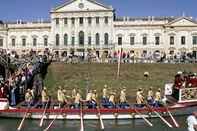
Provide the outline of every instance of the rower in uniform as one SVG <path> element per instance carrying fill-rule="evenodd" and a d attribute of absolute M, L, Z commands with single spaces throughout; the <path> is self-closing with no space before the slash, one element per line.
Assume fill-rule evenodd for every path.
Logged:
<path fill-rule="evenodd" d="M 74 100 L 74 107 L 75 109 L 79 109 L 80 107 L 80 103 L 82 100 L 81 96 L 79 92 L 77 92 Z"/>
<path fill-rule="evenodd" d="M 125 88 L 121 90 L 120 95 L 120 108 L 123 108 L 124 109 L 128 107 L 130 105 L 127 104 L 126 93 L 126 88 L 124 87 Z"/>
<path fill-rule="evenodd" d="M 86 103 L 88 108 L 91 109 L 92 107 L 92 90 L 89 90 L 86 96 Z"/>
<path fill-rule="evenodd" d="M 97 91 L 95 89 L 92 94 L 92 108 L 94 108 L 95 109 L 97 105 Z"/>
<path fill-rule="evenodd" d="M 71 97 L 74 99 L 75 98 L 77 93 L 75 87 L 72 91 L 72 93 Z"/>
<path fill-rule="evenodd" d="M 25 101 L 27 104 L 28 108 L 30 108 L 32 104 L 33 98 L 31 92 L 31 90 L 29 88 L 25 94 Z"/>
<path fill-rule="evenodd" d="M 109 103 L 108 108 L 115 108 L 115 92 L 111 92 L 110 95 L 109 99 Z"/>
<path fill-rule="evenodd" d="M 103 107 L 106 108 L 107 108 L 108 104 L 109 106 L 109 101 L 108 94 L 107 85 L 104 85 L 104 87 L 102 91 L 103 92 L 102 97 L 102 98 L 101 102 Z"/>
<path fill-rule="evenodd" d="M 107 85 L 104 85 L 103 92 L 103 97 L 102 98 L 104 102 L 108 102 L 109 98 L 108 100 L 108 96 Z"/>
<path fill-rule="evenodd" d="M 57 97 L 59 105 L 59 108 L 63 108 L 63 107 L 65 104 L 65 97 L 61 86 L 59 86 L 57 93 Z"/>
<path fill-rule="evenodd" d="M 155 94 L 155 102 L 154 106 L 157 107 L 159 107 L 161 103 L 161 89 L 159 88 L 157 92 Z"/>
<path fill-rule="evenodd" d="M 49 102 L 49 95 L 48 95 L 47 88 L 45 87 L 43 89 L 41 94 L 41 97 L 42 97 L 42 107 L 45 108 L 46 104 L 48 107 L 47 108 L 49 107 L 49 103 L 48 103 Z M 48 104 L 47 104 L 48 103 Z"/>
<path fill-rule="evenodd" d="M 139 89 L 138 90 L 136 94 L 136 99 L 137 105 L 136 106 L 141 108 L 142 107 L 144 106 L 144 101 L 143 92 L 141 88 Z"/>
<path fill-rule="evenodd" d="M 152 106 L 154 103 L 154 96 L 153 91 L 151 86 L 148 91 L 148 93 L 147 100 L 148 104 Z"/>
<path fill-rule="evenodd" d="M 66 90 L 64 88 L 63 93 L 63 105 L 64 107 L 67 103 L 68 105 L 68 99 L 66 99 L 71 97 L 66 95 Z"/>

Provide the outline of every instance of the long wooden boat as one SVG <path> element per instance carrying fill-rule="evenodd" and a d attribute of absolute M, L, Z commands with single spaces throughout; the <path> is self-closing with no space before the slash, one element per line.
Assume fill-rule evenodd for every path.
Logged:
<path fill-rule="evenodd" d="M 143 107 L 145 108 L 138 108 L 120 109 L 106 109 L 102 108 L 101 107 L 100 112 L 102 119 L 131 119 L 142 118 L 142 116 L 147 118 L 151 118 L 158 117 L 154 112 L 155 111 L 159 113 L 163 116 L 168 116 L 167 112 L 168 110 L 174 115 L 186 115 L 191 113 L 192 112 L 197 110 L 197 102 L 193 103 L 187 104 L 189 103 L 176 104 L 172 106 L 155 108 Z M 15 108 L 17 109 L 12 109 L 0 110 L 0 117 L 15 118 L 22 118 L 27 111 L 28 110 L 29 115 L 30 114 L 27 118 L 32 119 L 41 119 L 44 109 L 39 109 L 33 108 L 31 109 L 19 109 Z M 53 119 L 57 117 L 57 119 L 79 120 L 80 120 L 80 109 L 47 109 L 46 112 L 46 116 L 45 114 L 44 119 Z M 83 119 L 90 120 L 100 119 L 99 118 L 98 113 L 99 113 L 97 109 L 83 109 Z M 140 111 L 140 114 L 136 113 Z"/>
<path fill-rule="evenodd" d="M 145 106 L 142 108 L 138 108 L 134 105 L 127 109 L 122 109 L 118 108 L 110 109 L 103 108 L 97 109 L 82 109 L 83 119 L 88 120 L 92 120 L 99 119 L 100 116 L 103 119 L 139 119 L 144 117 L 147 118 L 154 118 L 159 116 L 154 112 L 158 112 L 160 115 L 165 117 L 170 115 L 166 112 L 170 111 L 171 112 L 173 116 L 182 115 L 187 115 L 193 112 L 193 111 L 197 111 L 197 99 L 193 98 L 194 99 L 186 99 L 186 97 L 181 95 L 186 91 L 184 90 L 197 91 L 197 88 L 190 88 L 182 90 L 184 89 L 179 90 L 178 94 L 179 96 L 177 102 L 173 96 L 174 94 L 169 95 L 169 91 L 166 96 L 167 100 L 170 104 L 166 105 L 168 106 L 156 107 Z M 24 114 L 28 112 L 28 114 L 27 118 L 32 119 L 40 119 L 43 117 L 43 113 L 45 109 L 31 108 L 30 109 L 24 108 L 13 108 L 3 109 L 3 107 L 5 108 L 7 101 L 6 99 L 0 99 L 0 117 L 15 118 L 21 118 L 25 115 Z M 62 109 L 54 108 L 52 109 L 46 109 L 44 117 L 44 119 L 57 119 L 80 120 L 81 118 L 81 109 L 67 109 L 69 108 Z"/>

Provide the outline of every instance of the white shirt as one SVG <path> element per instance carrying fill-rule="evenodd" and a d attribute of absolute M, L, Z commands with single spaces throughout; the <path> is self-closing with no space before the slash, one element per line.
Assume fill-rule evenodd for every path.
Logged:
<path fill-rule="evenodd" d="M 194 126 L 195 125 L 197 125 L 197 120 L 195 116 L 191 115 L 187 118 L 188 127 L 188 131 L 195 131 Z"/>

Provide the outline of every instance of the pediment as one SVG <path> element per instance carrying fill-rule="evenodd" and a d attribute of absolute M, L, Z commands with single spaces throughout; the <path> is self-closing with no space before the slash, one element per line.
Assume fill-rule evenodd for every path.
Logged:
<path fill-rule="evenodd" d="M 190 18 L 182 17 L 177 19 L 176 19 L 173 21 L 167 24 L 169 26 L 197 26 L 197 23 L 191 19 Z"/>
<path fill-rule="evenodd" d="M 94 0 L 69 0 L 69 1 L 60 6 L 56 7 L 53 11 L 54 12 L 67 12 L 82 11 L 87 11 L 102 10 L 112 10 L 112 8 L 113 7 L 107 6 Z"/>

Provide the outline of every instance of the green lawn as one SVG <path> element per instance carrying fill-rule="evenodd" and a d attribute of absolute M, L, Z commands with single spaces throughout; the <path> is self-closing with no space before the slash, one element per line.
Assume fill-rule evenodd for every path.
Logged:
<path fill-rule="evenodd" d="M 197 64 L 121 64 L 120 72 L 120 77 L 118 80 L 116 76 L 117 70 L 117 64 L 72 64 L 56 63 L 52 63 L 48 69 L 48 73 L 45 80 L 45 85 L 49 90 L 52 96 L 56 96 L 57 86 L 62 85 L 68 92 L 68 96 L 73 88 L 77 88 L 81 90 L 84 97 L 88 84 L 90 89 L 96 89 L 100 93 L 105 83 L 110 86 L 110 90 L 115 90 L 119 95 L 120 89 L 123 86 L 127 87 L 127 95 L 131 97 L 131 96 L 135 96 L 137 88 L 143 88 L 145 92 L 151 85 L 155 91 L 158 87 L 163 89 L 165 83 L 174 81 L 174 76 L 179 70 L 184 71 L 193 72 L 197 72 Z M 149 79 L 145 79 L 143 75 L 145 71 L 149 71 L 150 75 Z"/>

